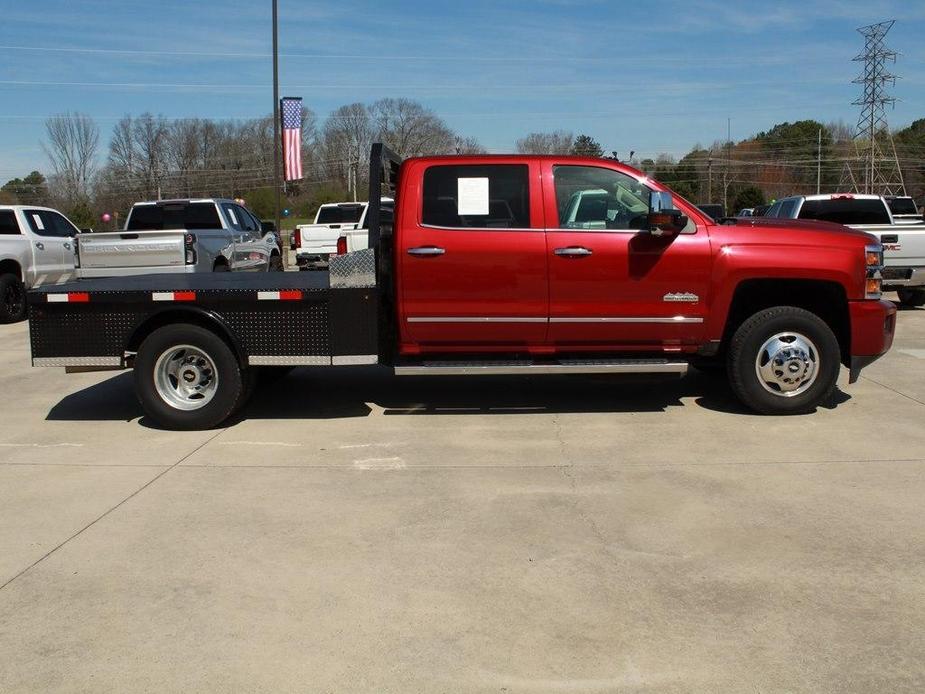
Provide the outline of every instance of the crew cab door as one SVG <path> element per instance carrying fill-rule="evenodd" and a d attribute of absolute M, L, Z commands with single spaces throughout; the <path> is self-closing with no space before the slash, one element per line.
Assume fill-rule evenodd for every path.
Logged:
<path fill-rule="evenodd" d="M 638 350 L 672 350 L 701 340 L 706 316 L 711 260 L 708 232 L 691 221 L 683 233 L 673 236 L 655 236 L 645 231 L 650 189 L 645 183 L 614 168 L 545 161 L 543 174 L 549 268 L 550 318 L 548 341 L 560 352 L 573 347 Z"/>
<path fill-rule="evenodd" d="M 269 248 L 263 237 L 263 233 L 259 221 L 251 215 L 249 211 L 238 205 L 229 205 L 231 215 L 235 217 L 240 229 L 236 231 L 237 237 L 235 243 L 235 254 L 239 269 L 248 270 L 266 270 L 269 260 Z"/>
<path fill-rule="evenodd" d="M 31 243 L 34 262 L 34 284 L 39 285 L 59 282 L 69 279 L 74 272 L 74 257 L 73 242 L 78 230 L 60 213 L 45 209 L 27 209 L 22 212 L 26 222 L 32 233 Z"/>
<path fill-rule="evenodd" d="M 548 313 L 546 252 L 538 162 L 526 163 L 521 159 L 495 158 L 463 164 L 420 161 L 407 163 L 402 174 L 404 181 L 396 225 L 400 333 L 403 352 L 434 351 L 444 348 L 521 347 L 541 344 L 545 339 Z"/>

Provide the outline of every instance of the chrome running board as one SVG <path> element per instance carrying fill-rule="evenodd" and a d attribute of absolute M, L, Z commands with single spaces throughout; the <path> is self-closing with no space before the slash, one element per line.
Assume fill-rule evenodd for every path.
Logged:
<path fill-rule="evenodd" d="M 670 361 L 663 359 L 562 359 L 553 361 L 430 361 L 412 365 L 403 365 L 394 367 L 394 375 L 403 376 L 491 375 L 512 375 L 517 374 L 534 375 L 557 374 L 668 374 L 685 375 L 689 364 L 685 361 Z"/>

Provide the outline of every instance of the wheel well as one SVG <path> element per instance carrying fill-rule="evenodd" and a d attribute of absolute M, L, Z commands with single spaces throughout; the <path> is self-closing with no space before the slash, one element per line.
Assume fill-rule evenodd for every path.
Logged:
<path fill-rule="evenodd" d="M 723 337 L 721 349 L 725 349 L 738 327 L 751 316 L 759 311 L 776 306 L 793 306 L 812 312 L 827 323 L 838 340 L 843 363 L 850 357 L 850 319 L 847 298 L 844 288 L 839 283 L 821 280 L 775 279 L 757 279 L 743 281 L 737 286 L 730 308 Z"/>
<path fill-rule="evenodd" d="M 227 343 L 242 367 L 247 367 L 247 356 L 226 325 L 216 316 L 204 311 L 186 308 L 188 309 L 171 309 L 160 312 L 148 318 L 135 329 L 128 341 L 125 349 L 129 352 L 137 352 L 142 342 L 156 330 L 167 325 L 184 324 L 191 324 L 208 330 Z"/>
<path fill-rule="evenodd" d="M 0 275 L 5 274 L 14 274 L 21 280 L 23 280 L 22 270 L 18 262 L 10 259 L 7 259 L 0 261 Z"/>

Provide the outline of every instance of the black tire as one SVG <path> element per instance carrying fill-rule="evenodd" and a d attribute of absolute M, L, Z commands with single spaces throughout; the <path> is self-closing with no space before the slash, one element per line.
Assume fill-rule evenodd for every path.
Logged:
<path fill-rule="evenodd" d="M 902 288 L 897 290 L 898 297 L 902 305 L 910 307 L 922 307 L 925 303 L 925 289 L 910 289 Z"/>
<path fill-rule="evenodd" d="M 26 299 L 24 286 L 19 277 L 11 273 L 0 275 L 0 323 L 14 323 L 23 320 L 26 316 Z"/>
<path fill-rule="evenodd" d="M 280 254 L 275 253 L 271 255 L 269 262 L 267 270 L 270 272 L 280 272 L 284 271 L 283 263 L 282 258 Z"/>
<path fill-rule="evenodd" d="M 227 262 L 221 261 L 217 261 L 213 267 L 213 272 L 230 272 L 230 268 Z"/>
<path fill-rule="evenodd" d="M 748 407 L 760 413 L 777 415 L 808 413 L 830 398 L 835 388 L 840 368 L 840 346 L 831 328 L 818 316 L 801 308 L 782 306 L 763 310 L 745 321 L 736 331 L 731 341 L 728 353 L 727 370 L 731 386 L 737 397 Z M 805 375 L 806 386 L 801 386 L 789 397 L 773 389 L 782 387 L 779 383 L 769 382 L 767 387 L 759 376 L 758 369 L 764 345 L 776 336 L 784 334 L 783 342 L 788 343 L 793 337 L 790 333 L 809 340 L 814 348 L 815 376 L 813 380 L 810 372 Z M 805 366 L 805 361 L 794 359 L 784 364 L 775 372 L 798 383 L 802 375 L 798 369 Z M 763 366 L 769 362 L 765 359 Z"/>
<path fill-rule="evenodd" d="M 138 351 L 134 366 L 134 376 L 136 395 L 146 414 L 165 428 L 177 430 L 200 430 L 213 428 L 222 423 L 243 404 L 246 394 L 245 375 L 229 345 L 213 332 L 195 325 L 178 324 L 163 327 L 155 331 L 143 341 Z M 159 393 L 155 371 L 159 358 L 182 346 L 190 346 L 206 355 L 213 365 L 217 382 L 211 400 L 196 409 L 186 410 L 174 406 Z"/>

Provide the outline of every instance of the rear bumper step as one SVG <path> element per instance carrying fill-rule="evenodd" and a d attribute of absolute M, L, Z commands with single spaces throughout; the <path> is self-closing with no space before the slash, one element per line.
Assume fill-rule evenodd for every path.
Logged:
<path fill-rule="evenodd" d="M 399 376 L 502 375 L 525 374 L 535 375 L 552 374 L 596 374 L 600 373 L 617 374 L 671 374 L 684 375 L 688 369 L 688 363 L 684 361 L 672 361 L 661 359 L 564 359 L 553 361 L 432 361 L 419 364 L 398 366 L 394 367 L 394 373 Z"/>

